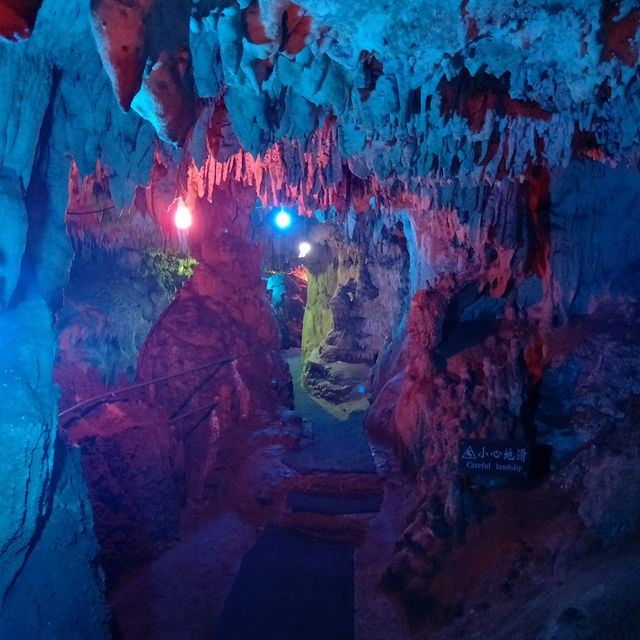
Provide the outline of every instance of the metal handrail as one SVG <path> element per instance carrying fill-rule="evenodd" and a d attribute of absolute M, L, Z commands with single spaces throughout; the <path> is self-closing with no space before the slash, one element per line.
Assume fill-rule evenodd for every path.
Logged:
<path fill-rule="evenodd" d="M 189 369 L 157 378 L 149 381 L 134 384 L 124 388 L 110 391 L 88 399 L 74 405 L 66 409 L 58 414 L 58 420 L 67 415 L 81 408 L 92 404 L 98 402 L 106 401 L 124 393 L 151 385 L 160 382 L 217 365 L 222 365 L 233 361 L 238 358 L 235 356 L 208 363 Z"/>
<path fill-rule="evenodd" d="M 82 215 L 88 215 L 96 213 L 103 213 L 107 211 L 116 208 L 113 205 L 99 209 L 90 210 L 82 211 L 68 211 L 70 210 L 65 211 L 65 215 L 73 215 L 77 216 Z"/>

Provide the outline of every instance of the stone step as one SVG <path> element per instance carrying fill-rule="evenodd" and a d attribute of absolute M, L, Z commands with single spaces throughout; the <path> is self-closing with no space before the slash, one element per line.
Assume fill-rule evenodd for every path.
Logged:
<path fill-rule="evenodd" d="M 275 524 L 285 529 L 292 530 L 310 537 L 325 540 L 331 540 L 337 542 L 351 542 L 357 546 L 363 542 L 366 536 L 368 527 L 366 523 L 345 515 L 332 515 L 310 512 L 293 512 L 281 514 Z"/>
<path fill-rule="evenodd" d="M 379 511 L 383 497 L 383 480 L 377 476 L 369 474 L 314 473 L 292 479 L 289 483 L 287 501 L 290 508 L 295 512 L 310 512 L 330 515 L 364 513 L 371 513 Z"/>
<path fill-rule="evenodd" d="M 382 501 L 382 495 L 366 496 L 342 496 L 331 495 L 313 494 L 298 492 L 293 492 L 288 495 L 287 500 L 288 504 L 294 512 L 310 512 L 331 515 L 366 513 L 374 513 L 379 511 Z"/>
<path fill-rule="evenodd" d="M 384 493 L 384 487 L 382 479 L 375 475 L 354 473 L 350 474 L 338 473 L 314 473 L 293 478 L 288 483 L 287 505 L 294 511 L 304 511 L 329 515 L 334 515 L 354 513 L 374 513 L 380 510 Z"/>

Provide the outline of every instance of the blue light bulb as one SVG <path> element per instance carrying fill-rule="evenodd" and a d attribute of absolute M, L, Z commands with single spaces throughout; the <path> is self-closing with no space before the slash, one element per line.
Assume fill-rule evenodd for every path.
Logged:
<path fill-rule="evenodd" d="M 285 211 L 281 209 L 277 215 L 276 214 L 275 223 L 279 228 L 284 229 L 291 225 L 291 216 Z"/>

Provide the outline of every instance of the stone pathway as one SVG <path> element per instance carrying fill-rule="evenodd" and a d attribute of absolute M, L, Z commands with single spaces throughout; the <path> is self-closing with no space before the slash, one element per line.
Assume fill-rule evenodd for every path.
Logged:
<path fill-rule="evenodd" d="M 307 473 L 316 471 L 372 474 L 376 474 L 376 469 L 368 440 L 364 432 L 363 424 L 364 412 L 354 412 L 344 420 L 340 420 L 326 410 L 309 395 L 301 385 L 301 361 L 299 349 L 292 349 L 287 352 L 286 359 L 289 365 L 294 383 L 295 401 L 295 411 L 307 421 L 310 429 L 310 436 L 306 446 L 299 451 L 288 453 L 284 458 L 285 462 L 300 473 Z"/>
<path fill-rule="evenodd" d="M 268 525 L 257 543 L 245 557 L 216 627 L 215 640 L 354 640 L 354 618 L 353 543 L 316 539 L 306 534 L 276 526 Z"/>
<path fill-rule="evenodd" d="M 229 640 L 408 640 L 397 609 L 379 587 L 384 568 L 402 531 L 403 513 L 411 495 L 396 469 L 388 467 L 393 458 L 376 447 L 375 465 L 360 421 L 337 421 L 297 388 L 298 410 L 315 421 L 306 425 L 307 436 L 300 451 L 294 452 L 288 466 L 282 465 L 283 446 L 266 444 L 250 459 L 222 456 L 230 464 L 239 464 L 237 478 L 221 489 L 225 501 L 216 511 L 197 516 L 180 541 L 151 564 L 132 572 L 110 597 L 115 619 L 113 636 L 119 640 L 201 640 L 205 638 Z M 256 500 L 256 490 L 276 486 L 274 502 Z M 249 446 L 240 433 L 239 453 Z M 245 434 L 251 440 L 256 432 Z"/>
<path fill-rule="evenodd" d="M 215 640 L 353 640 L 355 636 L 354 609 L 354 548 L 366 535 L 366 524 L 350 519 L 347 514 L 378 512 L 383 498 L 383 489 L 362 424 L 363 413 L 353 414 L 345 421 L 338 420 L 310 398 L 300 383 L 300 350 L 291 353 L 288 358 L 294 380 L 296 411 L 308 422 L 308 437 L 302 448 L 285 456 L 284 461 L 301 475 L 291 480 L 287 501 L 290 512 L 282 515 L 277 525 L 268 525 L 255 545 L 244 558 L 216 628 Z"/>

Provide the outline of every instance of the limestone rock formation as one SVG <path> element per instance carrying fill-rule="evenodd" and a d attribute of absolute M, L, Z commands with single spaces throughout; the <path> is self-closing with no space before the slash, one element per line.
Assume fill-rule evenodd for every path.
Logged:
<path fill-rule="evenodd" d="M 123 109 L 128 112 L 134 97 L 140 88 L 145 61 L 145 35 L 146 29 L 145 20 L 153 4 L 152 0 L 143 2 L 127 3 L 116 0 L 108 0 L 91 3 L 93 28 L 104 65 L 114 86 L 114 90 Z"/>
<path fill-rule="evenodd" d="M 0 358 L 0 386 L 2 390 L 2 417 L 5 457 L 0 478 L 4 508 L 0 528 L 2 551 L 0 563 L 2 606 L 0 613 L 0 635 L 7 637 L 53 637 L 73 633 L 108 638 L 108 612 L 103 592 L 104 579 L 97 563 L 98 548 L 93 531 L 92 510 L 76 451 L 65 452 L 65 446 L 56 436 L 58 392 L 51 382 L 55 345 L 50 311 L 43 300 L 35 297 L 2 314 L 1 325 L 4 344 Z M 79 605 L 70 621 L 70 598 Z"/>
<path fill-rule="evenodd" d="M 288 370 L 278 355 L 280 335 L 265 283 L 268 244 L 255 225 L 258 216 L 284 206 L 306 224 L 314 250 L 306 260 L 308 301 L 301 336 L 307 388 L 334 403 L 361 401 L 371 406 L 367 419 L 371 435 L 392 444 L 416 484 L 410 519 L 388 568 L 387 583 L 412 614 L 440 611 L 434 625 L 474 616 L 468 602 L 484 589 L 481 566 L 470 561 L 469 544 L 506 560 L 486 568 L 504 589 L 525 594 L 532 583 L 542 584 L 562 563 L 581 562 L 598 546 L 613 547 L 638 530 L 637 424 L 640 362 L 637 351 L 640 178 L 639 91 L 640 13 L 634 0 L 547 2 L 543 0 L 361 5 L 334 0 L 294 3 L 124 0 L 6 2 L 0 6 L 0 66 L 5 88 L 0 104 L 0 324 L 7 347 L 0 352 L 7 456 L 0 470 L 4 510 L 0 525 L 2 618 L 8 634 L 32 635 L 81 597 L 88 614 L 69 624 L 94 638 L 104 634 L 106 615 L 87 495 L 93 500 L 97 532 L 114 578 L 128 566 L 127 541 L 148 558 L 178 536 L 181 508 L 214 497 L 222 474 L 233 472 L 218 459 L 222 434 L 262 428 L 291 402 Z M 461 438 L 507 439 L 530 443 L 534 456 L 531 479 L 517 481 L 462 473 L 456 462 Z M 55 445 L 59 394 L 51 383 L 57 338 L 59 349 L 57 375 L 65 408 L 106 391 L 127 375 L 140 383 L 231 358 L 197 384 L 178 376 L 147 387 L 137 400 L 112 399 L 65 424 L 64 438 L 79 446 L 82 458 Z M 140 274 L 148 248 L 200 262 L 182 289 L 161 286 L 157 272 Z M 61 596 L 47 605 L 31 585 L 35 562 L 58 566 L 52 545 L 66 549 L 78 581 L 46 586 Z M 175 231 L 171 217 L 180 202 L 191 208 L 195 222 L 189 231 Z M 33 624 L 21 612 L 41 611 Z"/>
<path fill-rule="evenodd" d="M 178 2 L 155 2 L 151 0 L 144 0 L 131 3 L 118 0 L 93 0 L 91 6 L 93 31 L 101 58 L 112 83 L 120 105 L 127 112 L 131 106 L 146 119 L 153 123 L 161 137 L 165 140 L 182 145 L 195 119 L 195 98 L 188 49 L 188 14 L 186 4 Z"/>
<path fill-rule="evenodd" d="M 282 348 L 300 347 L 302 342 L 303 322 L 307 300 L 308 276 L 304 267 L 299 266 L 290 272 L 282 273 L 276 273 L 269 277 L 267 285 L 268 289 L 271 293 L 271 301 L 275 310 L 280 330 Z"/>
<path fill-rule="evenodd" d="M 314 250 L 309 259 L 309 291 L 302 345 L 306 362 L 304 376 L 306 386 L 316 395 L 336 404 L 358 402 L 370 388 L 370 370 L 406 321 L 409 286 L 409 256 L 401 215 L 378 215 L 373 210 L 358 215 L 352 210 L 346 215 L 315 228 L 312 236 Z"/>

